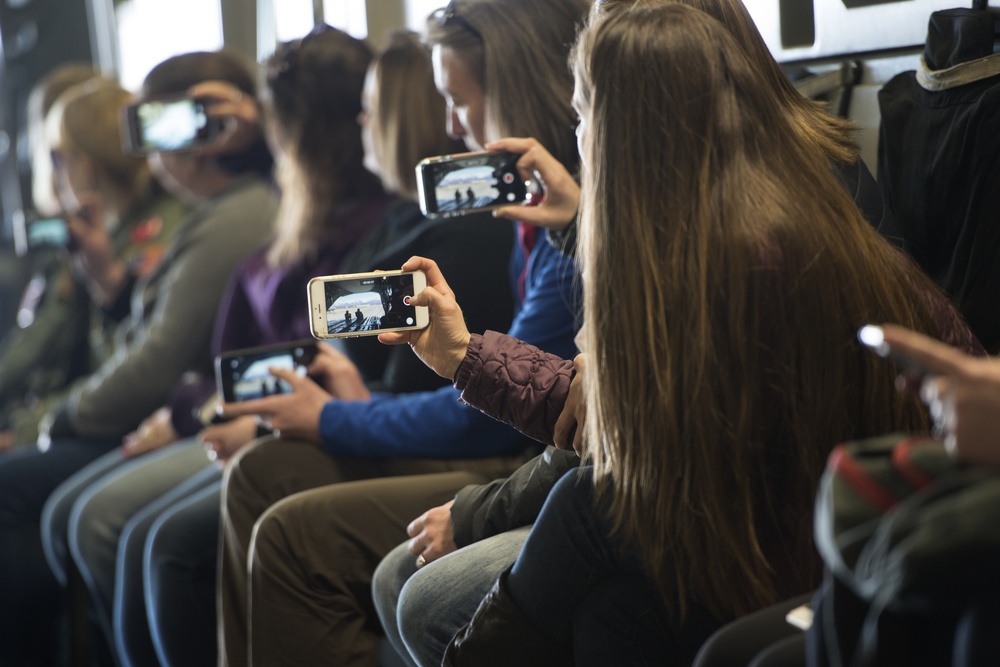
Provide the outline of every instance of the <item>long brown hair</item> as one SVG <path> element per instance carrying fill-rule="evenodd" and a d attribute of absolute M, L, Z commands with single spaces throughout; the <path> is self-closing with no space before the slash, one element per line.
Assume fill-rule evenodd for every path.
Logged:
<path fill-rule="evenodd" d="M 800 94 L 773 57 L 742 0 L 597 0 L 592 10 L 592 19 L 613 11 L 679 3 L 701 10 L 721 23 L 727 28 L 762 79 L 762 83 L 776 99 L 804 140 L 827 155 L 831 160 L 847 165 L 856 163 L 859 149 L 851 136 L 854 126 L 850 121 L 830 114 L 820 104 Z"/>
<path fill-rule="evenodd" d="M 387 190 L 400 193 L 412 200 L 417 200 L 417 188 L 415 168 L 418 162 L 425 157 L 464 151 L 463 144 L 448 137 L 445 123 L 446 107 L 444 99 L 436 89 L 429 51 L 418 34 L 410 31 L 397 31 L 391 35 L 387 47 L 377 55 L 370 68 L 370 75 L 376 77 L 377 100 L 372 131 L 379 138 L 374 147 L 382 181 Z"/>
<path fill-rule="evenodd" d="M 813 587 L 820 567 L 811 543 L 811 500 L 827 454 L 838 441 L 896 430 L 926 430 L 926 417 L 916 400 L 893 391 L 893 367 L 860 349 L 854 333 L 867 322 L 898 321 L 924 332 L 934 332 L 930 282 L 870 229 L 823 159 L 793 128 L 728 30 L 703 13 L 681 4 L 609 14 L 583 31 L 573 59 L 584 139 L 580 253 L 584 285 L 584 348 L 591 356 L 585 378 L 588 446 L 599 495 L 610 497 L 611 515 L 626 541 L 641 554 L 671 611 L 682 613 L 692 599 L 722 617 L 746 612 Z"/>
<path fill-rule="evenodd" d="M 426 22 L 425 40 L 429 45 L 449 47 L 459 53 L 482 88 L 486 98 L 486 132 L 491 139 L 514 136 L 537 138 L 570 172 L 576 172 L 579 158 L 573 131 L 575 115 L 570 104 L 573 82 L 566 60 L 580 25 L 586 18 L 591 5 L 588 0 L 453 0 L 447 8 L 433 13 Z"/>
<path fill-rule="evenodd" d="M 323 242 L 336 244 L 338 208 L 351 201 L 358 201 L 383 192 L 378 178 L 364 168 L 361 129 L 357 121 L 361 108 L 361 97 L 365 76 L 373 55 L 364 43 L 335 28 L 321 26 L 305 37 L 280 45 L 267 63 L 265 107 L 280 133 L 284 158 L 279 160 L 276 176 L 283 191 L 276 221 L 276 237 L 267 257 L 274 266 L 314 255 Z"/>

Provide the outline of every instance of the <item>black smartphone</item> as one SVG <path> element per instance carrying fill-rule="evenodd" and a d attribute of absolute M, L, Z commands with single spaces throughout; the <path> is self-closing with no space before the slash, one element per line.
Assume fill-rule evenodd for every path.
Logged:
<path fill-rule="evenodd" d="M 516 164 L 520 156 L 510 152 L 475 152 L 426 158 L 417 165 L 417 179 L 421 209 L 428 218 L 448 217 L 495 209 L 501 206 L 526 203 L 530 195 L 528 185 L 517 172 Z"/>
<path fill-rule="evenodd" d="M 280 344 L 235 350 L 220 354 L 216 359 L 216 374 L 217 386 L 225 402 L 236 402 L 260 398 L 271 395 L 292 392 L 288 383 L 272 375 L 269 371 L 270 366 L 294 370 L 303 377 L 306 373 L 306 369 L 316 355 L 317 350 L 315 340 L 304 339 Z"/>
<path fill-rule="evenodd" d="M 223 131 L 223 119 L 208 116 L 203 102 L 186 96 L 171 97 L 146 100 L 124 107 L 122 114 L 123 149 L 131 155 L 143 155 L 153 152 L 174 152 L 190 150 L 213 140 Z"/>

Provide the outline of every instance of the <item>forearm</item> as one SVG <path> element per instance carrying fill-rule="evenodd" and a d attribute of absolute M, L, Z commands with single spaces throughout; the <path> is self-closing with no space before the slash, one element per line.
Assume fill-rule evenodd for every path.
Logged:
<path fill-rule="evenodd" d="M 458 392 L 449 386 L 435 391 L 393 395 L 377 394 L 369 401 L 331 401 L 324 406 L 319 420 L 323 447 L 330 455 L 375 458 L 443 458 L 447 459 L 480 458 L 515 455 L 523 450 L 525 441 L 517 432 L 460 402 Z"/>
<path fill-rule="evenodd" d="M 554 427 L 568 396 L 573 373 L 573 362 L 545 352 L 535 347 L 504 334 L 487 332 L 482 335 L 473 334 L 466 355 L 455 378 L 455 386 L 462 391 L 462 400 L 495 419 L 513 427 L 530 437 L 546 444 L 551 444 Z"/>

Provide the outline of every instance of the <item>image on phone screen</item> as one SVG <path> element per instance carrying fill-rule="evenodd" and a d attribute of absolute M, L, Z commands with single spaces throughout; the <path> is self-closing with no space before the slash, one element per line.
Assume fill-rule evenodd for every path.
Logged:
<path fill-rule="evenodd" d="M 418 166 L 422 188 L 421 198 L 425 215 L 446 217 L 495 208 L 506 205 L 523 203 L 527 196 L 526 186 L 516 169 L 518 155 L 507 152 L 494 153 L 476 153 L 427 159 Z"/>
<path fill-rule="evenodd" d="M 327 333 L 331 335 L 370 332 L 416 326 L 417 322 L 416 308 L 409 303 L 415 293 L 412 273 L 378 275 L 342 280 L 324 281 L 324 289 L 327 319 Z"/>
<path fill-rule="evenodd" d="M 234 402 L 256 399 L 277 394 L 291 393 L 292 388 L 288 383 L 271 374 L 269 368 L 276 367 L 295 371 L 300 376 L 305 377 L 307 367 L 314 357 L 316 350 L 314 341 L 302 341 L 296 344 L 237 350 L 225 353 L 219 356 L 216 361 L 217 382 L 225 402 Z"/>

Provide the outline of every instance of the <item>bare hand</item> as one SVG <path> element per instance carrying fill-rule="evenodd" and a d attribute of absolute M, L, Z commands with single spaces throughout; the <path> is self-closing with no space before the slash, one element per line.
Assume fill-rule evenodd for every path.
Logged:
<path fill-rule="evenodd" d="M 180 436 L 174 429 L 171 420 L 171 410 L 167 407 L 161 407 L 149 417 L 143 421 L 138 429 L 124 437 L 122 450 L 125 457 L 134 457 L 160 448 L 178 440 Z"/>
<path fill-rule="evenodd" d="M 977 358 L 968 356 L 938 341 L 894 325 L 885 325 L 883 329 L 885 341 L 893 352 L 911 359 L 928 371 L 931 375 L 924 379 L 920 391 L 921 397 L 927 404 L 935 423 L 935 429 L 940 435 L 947 450 L 960 459 L 972 462 L 994 465 L 1000 464 L 1000 361 L 993 358 Z"/>
<path fill-rule="evenodd" d="M 202 430 L 199 436 L 206 448 L 209 458 L 223 468 L 235 453 L 241 448 L 256 438 L 257 434 L 257 422 L 255 418 L 250 416 L 242 416 L 227 422 L 211 425 Z"/>
<path fill-rule="evenodd" d="M 451 508 L 453 500 L 444 505 L 430 509 L 408 525 L 407 533 L 411 538 L 408 547 L 409 552 L 417 556 L 423 556 L 425 564 L 457 550 L 457 546 L 454 541 L 453 526 L 451 518 Z"/>
<path fill-rule="evenodd" d="M 0 431 L 0 453 L 11 449 L 14 445 L 14 435 L 12 431 Z"/>
<path fill-rule="evenodd" d="M 556 422 L 553 433 L 553 442 L 557 448 L 564 449 L 573 448 L 579 456 L 583 456 L 584 450 L 583 438 L 586 415 L 586 406 L 583 394 L 583 380 L 586 355 L 582 353 L 574 357 L 574 374 L 564 408 Z"/>
<path fill-rule="evenodd" d="M 494 216 L 509 219 L 518 220 L 544 228 L 559 230 L 565 229 L 576 216 L 580 200 L 580 188 L 564 166 L 549 153 L 546 148 L 533 138 L 506 138 L 487 144 L 486 149 L 493 151 L 503 150 L 521 154 L 516 166 L 522 178 L 526 180 L 533 178 L 540 181 L 544 192 L 543 197 L 537 206 L 505 206 L 494 211 Z"/>
<path fill-rule="evenodd" d="M 411 300 L 412 305 L 429 307 L 429 323 L 427 327 L 416 331 L 380 334 L 378 338 L 383 344 L 398 344 L 409 343 L 422 362 L 445 379 L 453 380 L 458 369 L 465 357 L 470 338 L 461 310 L 452 291 L 434 261 L 426 258 L 412 257 L 401 267 L 405 271 L 423 270 L 427 278 L 427 287 Z"/>
<path fill-rule="evenodd" d="M 106 213 L 102 198 L 95 193 L 78 195 L 79 207 L 67 217 L 67 228 L 73 240 L 73 261 L 75 269 L 84 278 L 92 297 L 98 304 L 107 305 L 115 300 L 126 280 L 127 272 L 124 262 L 116 256 L 113 240 L 107 229 L 105 222 Z"/>
<path fill-rule="evenodd" d="M 319 426 L 320 415 L 325 404 L 333 398 L 329 393 L 310 378 L 300 376 L 291 369 L 272 367 L 268 370 L 276 377 L 285 380 L 293 388 L 291 393 L 274 395 L 258 399 L 232 403 L 223 403 L 220 408 L 222 415 L 228 417 L 248 415 L 256 415 L 273 429 L 276 435 L 321 443 Z"/>
<path fill-rule="evenodd" d="M 224 119 L 224 131 L 209 143 L 200 147 L 201 154 L 215 155 L 239 153 L 250 147 L 259 137 L 261 133 L 260 112 L 255 98 L 251 95 L 243 93 L 239 88 L 225 81 L 213 80 L 199 83 L 189 89 L 187 94 L 192 98 L 205 102 L 205 112 L 207 117 Z"/>
<path fill-rule="evenodd" d="M 357 368 L 345 354 L 326 343 L 318 343 L 316 356 L 308 368 L 308 375 L 324 388 L 335 398 L 342 400 L 354 400 L 367 401 L 371 399 L 370 393 Z"/>

